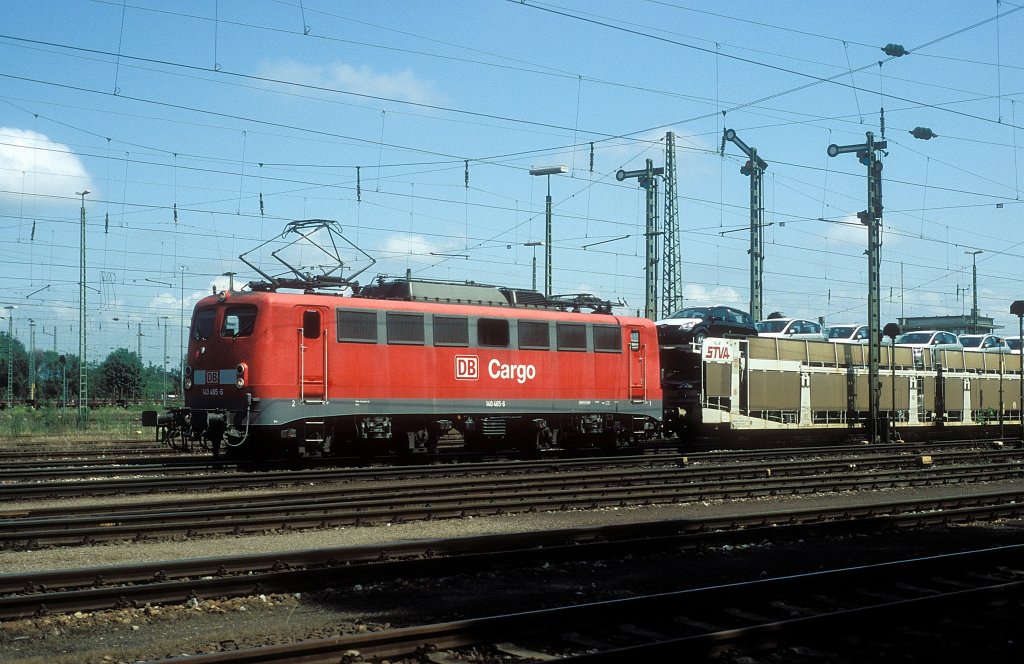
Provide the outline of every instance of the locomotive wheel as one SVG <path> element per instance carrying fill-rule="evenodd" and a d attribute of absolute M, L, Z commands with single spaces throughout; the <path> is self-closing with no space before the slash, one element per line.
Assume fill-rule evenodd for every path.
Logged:
<path fill-rule="evenodd" d="M 163 442 L 169 446 L 173 450 L 183 452 L 189 452 L 190 448 L 188 439 L 183 430 L 179 429 L 174 429 L 172 430 L 168 430 Z"/>

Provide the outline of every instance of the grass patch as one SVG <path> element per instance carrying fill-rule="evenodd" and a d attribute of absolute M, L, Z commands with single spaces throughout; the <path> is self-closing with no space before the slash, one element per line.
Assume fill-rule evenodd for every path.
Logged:
<path fill-rule="evenodd" d="M 144 429 L 141 425 L 141 408 L 123 408 L 113 407 L 88 410 L 88 422 L 81 422 L 77 409 L 15 407 L 0 411 L 0 449 L 13 449 L 20 442 L 41 442 L 52 444 L 121 440 L 153 441 L 155 435 L 153 429 Z"/>

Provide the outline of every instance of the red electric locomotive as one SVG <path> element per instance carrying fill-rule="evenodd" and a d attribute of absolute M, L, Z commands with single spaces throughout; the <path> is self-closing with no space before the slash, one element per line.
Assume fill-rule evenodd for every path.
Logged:
<path fill-rule="evenodd" d="M 609 306 L 589 296 L 548 301 L 540 293 L 471 284 L 438 283 L 405 279 L 355 287 L 350 295 L 310 292 L 280 292 L 277 283 L 253 282 L 248 290 L 227 290 L 204 298 L 194 307 L 184 377 L 185 405 L 159 420 L 173 438 L 202 441 L 252 459 L 339 455 L 370 450 L 435 451 L 442 435 L 456 429 L 468 447 L 488 447 L 494 441 L 529 449 L 625 445 L 652 432 L 662 412 L 657 335 L 651 320 L 611 315 Z M 587 304 L 593 312 L 579 312 Z"/>

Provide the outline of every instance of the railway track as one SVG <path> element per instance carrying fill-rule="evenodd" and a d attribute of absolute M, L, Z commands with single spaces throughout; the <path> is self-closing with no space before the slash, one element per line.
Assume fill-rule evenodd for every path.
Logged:
<path fill-rule="evenodd" d="M 482 653 L 501 657 L 505 662 L 551 660 L 574 662 L 679 661 L 717 657 L 726 652 L 760 653 L 811 646 L 820 649 L 843 647 L 837 636 L 858 635 L 858 649 L 864 640 L 880 642 L 882 648 L 906 647 L 906 640 L 925 641 L 934 653 L 948 655 L 952 639 L 935 641 L 944 624 L 955 621 L 961 630 L 998 628 L 1012 634 L 1024 600 L 1024 544 L 687 590 L 403 628 L 188 657 L 186 661 L 201 664 L 292 662 L 320 663 L 374 659 L 416 659 L 434 652 L 448 657 L 440 661 L 479 660 Z M 1022 652 L 1021 645 L 1004 641 L 1003 662 Z"/>
<path fill-rule="evenodd" d="M 103 541 L 134 540 L 157 537 L 236 534 L 360 525 L 377 523 L 528 512 L 674 503 L 943 484 L 962 484 L 1024 477 L 1024 464 L 1017 458 L 996 457 L 988 463 L 921 466 L 919 462 L 903 459 L 903 466 L 888 470 L 876 467 L 861 471 L 859 464 L 790 462 L 767 468 L 759 465 L 701 469 L 682 467 L 591 470 L 523 476 L 517 474 L 462 478 L 444 477 L 412 484 L 403 474 L 389 475 L 389 483 L 374 482 L 329 489 L 302 488 L 298 492 L 199 500 L 189 503 L 180 501 L 40 509 L 9 510 L 0 521 L 0 549 L 87 545 Z"/>
<path fill-rule="evenodd" d="M 405 466 L 383 465 L 367 466 L 368 460 L 361 460 L 361 467 L 296 469 L 243 472 L 235 464 L 203 458 L 179 459 L 146 465 L 132 460 L 113 460 L 84 466 L 72 462 L 56 467 L 22 467 L 7 469 L 0 464 L 0 500 L 7 502 L 87 496 L 124 495 L 170 491 L 268 487 L 330 481 L 386 481 L 390 477 L 426 478 L 452 474 L 468 475 L 481 474 L 555 472 L 610 467 L 685 465 L 693 469 L 715 465 L 762 465 L 779 473 L 786 467 L 841 466 L 896 467 L 917 463 L 926 456 L 938 465 L 973 461 L 1024 459 L 1024 450 L 997 442 L 945 444 L 930 447 L 898 445 L 773 450 L 769 451 L 709 452 L 686 455 L 653 455 L 543 459 L 449 464 L 432 462 Z"/>
<path fill-rule="evenodd" d="M 967 497 L 956 495 L 936 499 L 891 501 L 854 508 L 787 510 L 751 514 L 735 513 L 695 520 L 691 519 L 421 541 L 406 543 L 297 551 L 0 575 L 0 621 L 58 612 L 91 611 L 157 603 L 182 603 L 192 599 L 279 592 L 293 592 L 388 578 L 435 577 L 476 571 L 515 568 L 546 562 L 597 560 L 604 558 L 693 550 L 769 540 L 777 542 L 817 537 L 883 532 L 1024 516 L 1024 490 L 988 493 Z"/>

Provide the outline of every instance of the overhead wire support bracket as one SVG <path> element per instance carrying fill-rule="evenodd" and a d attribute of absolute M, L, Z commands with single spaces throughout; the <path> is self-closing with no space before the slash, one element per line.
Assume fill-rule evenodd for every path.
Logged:
<path fill-rule="evenodd" d="M 757 150 L 749 146 L 738 137 L 735 130 L 726 128 L 723 132 L 722 143 L 723 156 L 726 141 L 734 143 L 749 160 L 739 171 L 750 178 L 750 246 L 748 251 L 750 258 L 750 297 L 749 312 L 757 321 L 763 318 L 764 228 L 763 173 L 767 168 L 767 163 L 757 155 Z"/>

